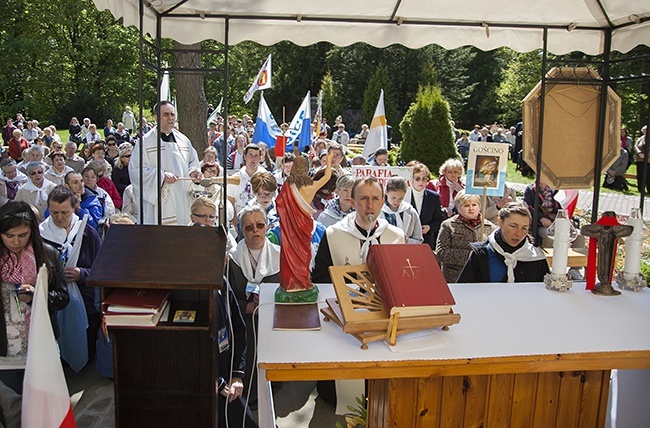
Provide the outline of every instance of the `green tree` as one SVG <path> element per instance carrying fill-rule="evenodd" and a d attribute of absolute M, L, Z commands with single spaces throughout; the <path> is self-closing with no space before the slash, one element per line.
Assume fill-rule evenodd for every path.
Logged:
<path fill-rule="evenodd" d="M 54 122 L 58 127 L 67 127 L 71 116 L 88 116 L 100 126 L 106 118 L 118 118 L 126 104 L 134 105 L 138 98 L 138 33 L 132 29 L 126 29 L 106 11 L 99 12 L 91 0 L 62 0 L 53 2 L 48 0 L 10 0 L 0 10 L 0 56 L 5 60 L 0 71 L 0 108 L 4 116 L 21 111 L 30 117 L 39 119 L 43 125 Z M 143 89 L 148 101 L 153 100 L 154 82 L 149 73 Z"/>
<path fill-rule="evenodd" d="M 362 108 L 362 121 L 369 125 L 372 121 L 382 88 L 384 91 L 384 104 L 386 116 L 386 120 L 389 125 L 394 127 L 393 140 L 400 140 L 400 135 L 395 125 L 398 123 L 397 101 L 390 76 L 387 68 L 381 63 L 375 71 L 364 92 Z"/>
<path fill-rule="evenodd" d="M 468 79 L 470 82 L 475 84 L 473 90 L 469 92 L 466 104 L 463 113 L 463 123 L 469 123 L 469 125 L 490 123 L 499 119 L 501 114 L 501 108 L 497 101 L 496 90 L 499 84 L 501 76 L 501 70 L 504 66 L 504 59 L 502 53 L 503 49 L 496 49 L 488 52 L 482 51 L 476 48 L 471 48 L 474 55 L 467 65 Z"/>
<path fill-rule="evenodd" d="M 419 86 L 433 85 L 440 88 L 445 99 L 449 102 L 451 115 L 459 127 L 470 128 L 474 123 L 467 114 L 470 96 L 479 84 L 473 80 L 471 71 L 468 67 L 476 55 L 476 51 L 469 47 L 462 47 L 452 50 L 448 50 L 436 45 L 424 46 L 420 51 L 423 58 L 419 80 Z"/>
<path fill-rule="evenodd" d="M 326 118 L 330 124 L 334 123 L 334 118 L 341 112 L 341 105 L 339 99 L 339 89 L 330 72 L 328 72 L 323 78 L 321 86 L 322 93 L 323 118 Z"/>
<path fill-rule="evenodd" d="M 403 138 L 401 146 L 401 157 L 404 162 L 408 162 L 412 160 L 418 160 L 428 166 L 431 171 L 437 171 L 442 163 L 447 159 L 458 156 L 454 143 L 454 137 L 450 122 L 449 105 L 443 97 L 439 88 L 432 86 L 428 86 L 420 89 L 414 102 L 410 107 L 400 125 Z"/>
<path fill-rule="evenodd" d="M 517 53 L 511 50 L 503 53 L 507 56 L 507 66 L 496 92 L 497 99 L 503 110 L 502 120 L 506 123 L 513 124 L 521 120 L 522 116 L 522 102 L 525 97 L 534 87 L 539 82 L 540 78 L 541 63 L 540 50 L 524 53 Z"/>

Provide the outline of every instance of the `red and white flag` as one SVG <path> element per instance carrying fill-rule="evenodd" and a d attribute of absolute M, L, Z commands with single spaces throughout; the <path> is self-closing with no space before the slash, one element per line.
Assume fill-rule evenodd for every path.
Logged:
<path fill-rule="evenodd" d="M 254 93 L 258 90 L 266 89 L 271 87 L 271 62 L 271 53 L 268 57 L 262 67 L 258 73 L 253 83 L 250 87 L 246 92 L 243 99 L 246 104 L 252 99 Z"/>
<path fill-rule="evenodd" d="M 579 191 L 574 189 L 567 189 L 565 190 L 559 190 L 556 194 L 554 198 L 561 206 L 567 213 L 569 218 L 573 217 L 573 214 L 577 205 L 579 195 Z"/>
<path fill-rule="evenodd" d="M 70 428 L 77 427 L 73 412 L 66 382 L 48 311 L 48 284 L 46 267 L 42 265 L 38 274 L 32 306 L 32 311 L 28 341 L 28 351 L 23 388 L 22 409 L 22 428 L 54 428 L 61 427 Z"/>

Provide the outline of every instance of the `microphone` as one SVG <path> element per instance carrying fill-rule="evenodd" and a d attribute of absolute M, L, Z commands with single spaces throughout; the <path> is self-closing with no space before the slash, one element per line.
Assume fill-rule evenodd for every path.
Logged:
<path fill-rule="evenodd" d="M 368 238 L 370 238 L 371 233 L 375 217 L 373 214 L 368 214 L 367 217 L 368 223 L 369 221 L 369 226 L 367 231 L 368 233 Z"/>

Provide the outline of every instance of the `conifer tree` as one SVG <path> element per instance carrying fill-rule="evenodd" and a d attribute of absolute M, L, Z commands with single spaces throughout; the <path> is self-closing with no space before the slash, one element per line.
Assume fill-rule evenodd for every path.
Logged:
<path fill-rule="evenodd" d="M 399 141 L 399 131 L 396 135 L 394 131 L 398 131 L 397 126 L 398 115 L 397 110 L 397 99 L 391 79 L 387 68 L 382 63 L 376 69 L 374 74 L 369 81 L 365 91 L 362 107 L 362 121 L 370 126 L 373 118 L 382 88 L 384 91 L 384 104 L 387 124 L 394 128 L 393 141 Z"/>
<path fill-rule="evenodd" d="M 321 88 L 323 95 L 322 103 L 323 107 L 323 118 L 326 118 L 330 126 L 334 123 L 334 119 L 339 115 L 342 114 L 342 107 L 339 98 L 339 90 L 330 72 L 329 72 L 322 78 Z"/>
<path fill-rule="evenodd" d="M 402 134 L 401 157 L 404 162 L 408 162 L 412 160 L 417 160 L 427 165 L 434 174 L 445 160 L 454 157 L 459 157 L 455 147 L 453 131 L 450 122 L 449 105 L 443 97 L 439 88 L 432 86 L 419 87 L 415 102 L 411 104 L 400 125 L 400 129 Z"/>

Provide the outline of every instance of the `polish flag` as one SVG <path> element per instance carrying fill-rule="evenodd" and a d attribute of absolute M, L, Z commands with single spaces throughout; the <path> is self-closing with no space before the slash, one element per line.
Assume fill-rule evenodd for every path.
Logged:
<path fill-rule="evenodd" d="M 579 191 L 574 189 L 568 189 L 564 190 L 559 190 L 556 194 L 554 198 L 562 207 L 567 213 L 569 218 L 572 218 L 577 204 L 579 195 Z"/>
<path fill-rule="evenodd" d="M 28 351 L 23 388 L 22 409 L 22 428 L 50 428 L 63 427 L 68 428 L 77 427 L 73 412 L 66 382 L 48 311 L 48 284 L 46 267 L 42 265 L 38 274 L 32 306 L 32 311 L 28 341 Z"/>

